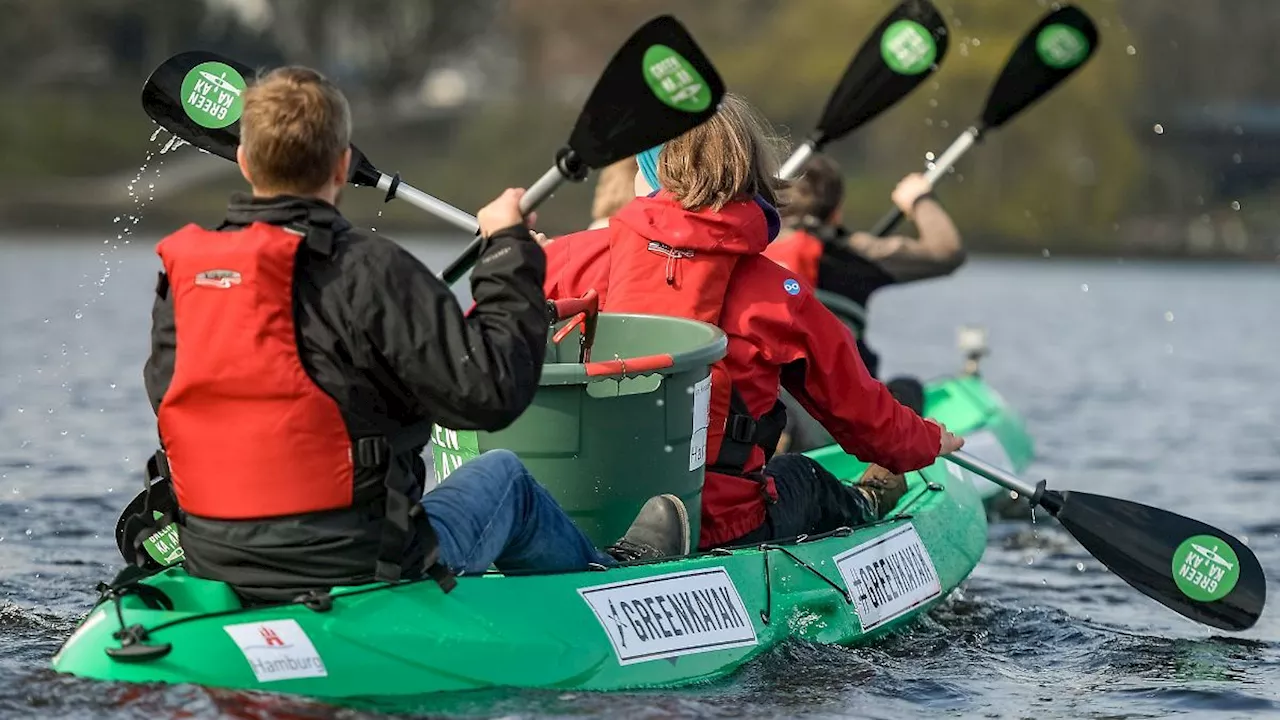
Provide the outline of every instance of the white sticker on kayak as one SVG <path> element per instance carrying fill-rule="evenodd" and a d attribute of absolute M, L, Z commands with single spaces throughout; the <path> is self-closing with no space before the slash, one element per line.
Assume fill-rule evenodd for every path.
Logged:
<path fill-rule="evenodd" d="M 908 523 L 898 529 L 855 547 L 833 558 L 853 599 L 864 632 L 871 630 L 941 595 L 941 584 L 927 549 L 912 524 Z"/>
<path fill-rule="evenodd" d="M 582 588 L 578 592 L 594 613 L 609 639 L 620 665 L 725 649 L 757 645 L 758 641 L 749 615 L 734 583 L 723 567 L 674 573 L 629 581 Z"/>
<path fill-rule="evenodd" d="M 693 471 L 704 465 L 706 461 L 706 446 L 709 423 L 709 417 L 711 386 L 711 376 L 710 375 L 693 386 L 693 424 L 690 444 L 689 471 Z"/>
<path fill-rule="evenodd" d="M 294 619 L 247 623 L 224 626 L 225 630 L 241 650 L 259 682 L 267 682 L 310 677 L 326 677 L 328 673 L 318 652 L 300 625 Z"/>

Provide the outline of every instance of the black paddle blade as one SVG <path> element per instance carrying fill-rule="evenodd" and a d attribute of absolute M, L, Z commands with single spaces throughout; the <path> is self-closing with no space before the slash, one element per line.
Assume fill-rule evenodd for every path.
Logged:
<path fill-rule="evenodd" d="M 1011 55 L 990 93 L 981 120 L 985 128 L 998 127 L 1042 97 L 1086 63 L 1096 50 L 1099 38 L 1095 25 L 1083 11 L 1071 4 L 1049 12 L 1026 34 Z"/>
<path fill-rule="evenodd" d="M 1130 585 L 1169 608 L 1193 620 L 1223 630 L 1240 631 L 1254 626 L 1265 604 L 1266 580 L 1260 564 L 1253 552 L 1234 537 L 1200 521 L 1138 503 L 1076 491 L 1061 492 L 1061 506 L 1055 514 L 1061 523 L 1093 556 Z M 1042 504 L 1052 507 L 1052 492 Z"/>
<path fill-rule="evenodd" d="M 940 13 L 928 0 L 905 0 L 884 18 L 854 56 L 823 110 L 820 120 L 811 138 L 817 147 L 844 136 L 904 98 L 939 67 L 948 49 L 948 29 Z"/>
<path fill-rule="evenodd" d="M 259 73 L 240 62 L 209 51 L 187 51 L 172 56 L 154 71 L 144 85 L 141 97 L 144 110 L 151 119 L 169 132 L 195 147 L 234 162 L 239 142 L 239 120 L 243 103 L 243 92 Z M 348 181 L 355 185 L 376 186 L 381 174 L 354 145 Z"/>
<path fill-rule="evenodd" d="M 700 124 L 714 114 L 725 90 L 723 82 L 712 64 L 681 24 L 668 14 L 653 19 L 632 34 L 611 60 L 594 87 L 567 143 L 578 159 L 589 168 L 598 169 L 676 137 Z"/>
<path fill-rule="evenodd" d="M 239 141 L 238 129 L 243 91 L 256 75 L 252 69 L 238 62 L 208 51 L 188 51 L 172 56 L 154 71 L 144 85 L 141 98 L 144 110 L 150 118 L 167 131 L 196 147 L 234 162 Z"/>

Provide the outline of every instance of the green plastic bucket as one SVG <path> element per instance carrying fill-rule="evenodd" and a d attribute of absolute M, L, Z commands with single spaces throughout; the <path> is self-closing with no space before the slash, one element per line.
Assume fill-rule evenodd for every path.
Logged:
<path fill-rule="evenodd" d="M 698 538 L 710 391 L 710 366 L 726 354 L 727 337 L 713 325 L 684 319 L 646 315 L 601 313 L 588 365 L 578 363 L 580 330 L 573 330 L 559 345 L 550 340 L 539 389 L 530 407 L 510 427 L 498 432 L 457 431 L 436 427 L 431 444 L 437 480 L 445 483 L 450 472 L 481 452 L 501 448 L 513 451 L 599 548 L 609 545 L 624 534 L 642 505 L 652 496 L 668 492 L 682 498 L 688 510 L 693 539 Z"/>

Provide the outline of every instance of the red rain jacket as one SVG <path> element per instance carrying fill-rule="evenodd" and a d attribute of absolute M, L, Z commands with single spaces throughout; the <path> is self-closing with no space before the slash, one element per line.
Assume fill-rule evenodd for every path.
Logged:
<path fill-rule="evenodd" d="M 706 457 L 718 458 L 730 399 L 727 377 L 757 419 L 774 408 L 782 384 L 833 436 L 847 452 L 901 474 L 930 465 L 940 446 L 940 430 L 897 402 L 865 369 L 850 331 L 812 295 L 811 285 L 762 255 L 770 240 L 765 206 L 753 201 L 733 202 L 719 211 L 687 211 L 664 192 L 630 202 L 613 218 L 609 227 L 560 237 L 548 246 L 547 298 L 573 298 L 593 288 L 600 293 L 602 311 L 652 313 L 713 322 L 728 335 L 727 357 L 713 369 L 711 414 Z M 725 544 L 760 526 L 765 519 L 765 497 L 777 501 L 773 478 L 764 477 L 764 494 L 759 480 L 708 470 L 703 495 L 701 549 Z M 766 460 L 763 449 L 754 448 L 743 475 L 759 474 Z"/>

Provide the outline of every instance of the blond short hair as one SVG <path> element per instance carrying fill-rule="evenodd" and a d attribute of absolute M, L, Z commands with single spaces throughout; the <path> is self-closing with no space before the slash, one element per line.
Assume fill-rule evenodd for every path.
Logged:
<path fill-rule="evenodd" d="M 638 170 L 638 165 L 635 156 L 630 156 L 608 166 L 601 171 L 597 181 L 591 212 L 593 221 L 605 220 L 613 216 L 625 205 L 635 198 L 634 178 Z"/>
<path fill-rule="evenodd" d="M 718 210 L 731 201 L 747 199 L 759 194 L 772 205 L 778 205 L 778 190 L 784 185 L 777 179 L 778 159 L 783 144 L 766 120 L 739 95 L 726 92 L 716 113 L 706 121 L 664 145 L 657 160 L 658 177 L 662 187 L 673 194 L 686 210 L 709 209 Z"/>
<path fill-rule="evenodd" d="M 335 165 L 350 144 L 351 118 L 348 102 L 337 87 L 317 71 L 303 67 L 292 66 L 277 69 L 260 78 L 245 91 L 243 109 L 240 121 L 240 140 L 245 153 L 247 174 L 255 187 L 283 194 L 310 194 L 322 188 L 330 178 Z"/>

